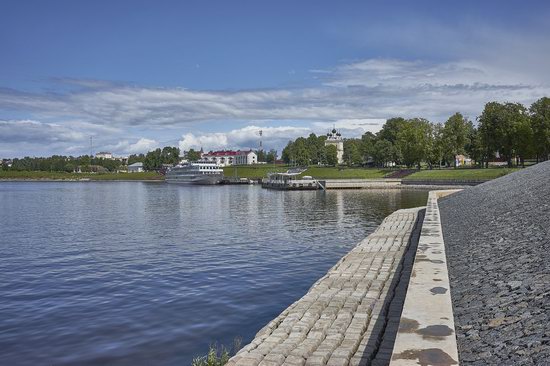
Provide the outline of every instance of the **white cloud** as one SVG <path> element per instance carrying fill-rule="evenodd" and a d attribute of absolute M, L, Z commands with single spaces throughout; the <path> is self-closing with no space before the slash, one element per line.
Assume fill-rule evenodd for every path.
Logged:
<path fill-rule="evenodd" d="M 33 120 L 0 120 L 0 142 L 5 143 L 15 143 L 26 142 L 40 144 L 44 144 L 71 141 L 71 142 L 82 141 L 88 137 L 83 132 L 74 130 L 64 125 L 52 123 L 44 123 Z"/>
<path fill-rule="evenodd" d="M 250 125 L 239 129 L 235 129 L 227 132 L 207 133 L 202 133 L 196 134 L 190 133 L 184 134 L 179 142 L 179 146 L 181 150 L 188 150 L 192 148 L 196 150 L 202 148 L 206 150 L 233 149 L 258 149 L 260 140 L 259 131 L 262 130 L 262 140 L 263 148 L 268 150 L 273 148 L 278 150 L 290 140 L 302 136 L 306 135 L 312 132 L 311 128 L 303 127 L 283 126 L 275 127 Z"/>
<path fill-rule="evenodd" d="M 120 141 L 114 145 L 109 145 L 105 146 L 106 150 L 115 152 L 115 153 L 124 155 L 145 153 L 156 148 L 160 147 L 158 142 L 156 140 L 147 138 L 139 138 L 137 141 L 133 142 L 125 139 Z"/>

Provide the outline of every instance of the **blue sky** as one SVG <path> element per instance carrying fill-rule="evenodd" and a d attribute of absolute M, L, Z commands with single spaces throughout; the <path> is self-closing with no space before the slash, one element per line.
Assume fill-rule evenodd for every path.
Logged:
<path fill-rule="evenodd" d="M 141 152 L 167 144 L 208 149 L 257 147 L 257 130 L 264 130 L 264 147 L 280 149 L 290 139 L 313 132 L 322 133 L 335 123 L 347 137 L 356 137 L 367 131 L 377 131 L 385 119 L 395 116 L 424 117 L 439 123 L 458 110 L 474 120 L 487 101 L 517 101 L 528 104 L 550 92 L 549 56 L 550 4 L 542 1 L 403 1 L 399 2 L 377 1 L 46 1 L 3 0 L 0 4 L 0 157 L 60 154 L 78 155 L 89 152 L 89 137 L 93 135 L 95 150 L 109 150 L 118 155 Z"/>

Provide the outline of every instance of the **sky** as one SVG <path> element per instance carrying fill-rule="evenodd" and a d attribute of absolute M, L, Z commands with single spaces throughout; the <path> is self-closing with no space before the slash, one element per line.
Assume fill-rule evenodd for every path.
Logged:
<path fill-rule="evenodd" d="M 387 118 L 399 116 L 407 118 L 421 117 L 441 123 L 457 111 L 474 121 L 488 101 L 520 102 L 526 105 L 550 93 L 550 1 L 286 1 L 228 1 L 52 0 L 48 1 L 2 0 L 0 4 L 0 158 L 10 157 L 90 154 L 90 137 L 93 152 L 108 151 L 120 157 L 168 145 L 188 149 L 241 149 L 258 148 L 261 129 L 264 148 L 281 150 L 289 140 L 312 133 L 322 134 L 335 125 L 345 137 L 358 137 L 366 131 L 377 132 Z"/>

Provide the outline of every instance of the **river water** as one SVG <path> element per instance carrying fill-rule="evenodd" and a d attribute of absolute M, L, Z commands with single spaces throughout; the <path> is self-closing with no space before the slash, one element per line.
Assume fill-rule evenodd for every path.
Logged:
<path fill-rule="evenodd" d="M 413 190 L 364 190 L 317 192 L 287 192 L 266 190 L 256 186 L 186 186 L 138 182 L 2 182 L 0 187 L 0 365 L 190 365 L 193 356 L 204 354 L 211 343 L 231 345 L 236 336 L 248 342 L 260 328 L 307 292 L 308 288 L 357 243 L 374 230 L 385 217 L 397 209 L 425 205 L 428 192 Z"/>

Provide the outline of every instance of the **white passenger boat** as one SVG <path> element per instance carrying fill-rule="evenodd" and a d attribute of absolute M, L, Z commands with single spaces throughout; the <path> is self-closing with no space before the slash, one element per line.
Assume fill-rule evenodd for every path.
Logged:
<path fill-rule="evenodd" d="M 168 170 L 165 176 L 165 181 L 169 183 L 191 184 L 202 185 L 210 185 L 221 184 L 223 177 L 223 170 L 220 165 L 219 165 L 214 162 L 206 162 L 201 161 L 189 163 L 180 164 Z"/>

